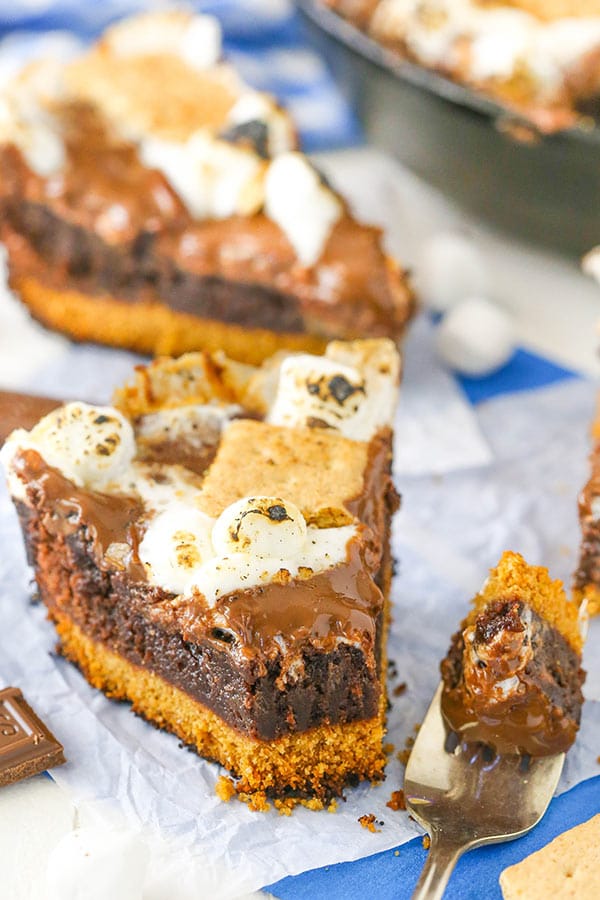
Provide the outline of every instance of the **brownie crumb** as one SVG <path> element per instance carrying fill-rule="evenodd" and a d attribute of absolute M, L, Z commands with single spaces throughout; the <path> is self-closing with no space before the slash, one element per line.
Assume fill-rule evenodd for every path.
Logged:
<path fill-rule="evenodd" d="M 372 833 L 377 833 L 381 830 L 375 826 L 384 824 L 377 821 L 375 815 L 371 813 L 372 814 L 365 814 L 358 818 L 359 824 L 364 828 L 368 830 Z"/>
<path fill-rule="evenodd" d="M 425 836 L 424 834 L 422 841 L 423 847 L 427 850 L 429 849 L 431 845 L 431 841 L 430 836 L 426 834 Z"/>
<path fill-rule="evenodd" d="M 393 693 L 394 697 L 398 697 L 402 695 L 406 692 L 407 686 L 406 682 L 402 682 L 393 689 Z"/>
<path fill-rule="evenodd" d="M 402 790 L 397 790 L 392 792 L 390 799 L 386 804 L 386 806 L 395 811 L 406 810 L 406 805 L 404 791 Z"/>

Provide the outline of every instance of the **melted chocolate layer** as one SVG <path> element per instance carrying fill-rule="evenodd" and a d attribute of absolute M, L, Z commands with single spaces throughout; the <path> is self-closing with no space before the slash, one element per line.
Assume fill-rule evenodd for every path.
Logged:
<path fill-rule="evenodd" d="M 572 745 L 578 730 L 583 700 L 581 689 L 584 677 L 579 656 L 560 633 L 534 611 L 517 599 L 495 601 L 478 617 L 474 626 L 454 634 L 448 655 L 441 665 L 443 681 L 442 710 L 449 727 L 469 741 L 479 741 L 492 746 L 501 753 L 541 756 L 564 752 Z"/>

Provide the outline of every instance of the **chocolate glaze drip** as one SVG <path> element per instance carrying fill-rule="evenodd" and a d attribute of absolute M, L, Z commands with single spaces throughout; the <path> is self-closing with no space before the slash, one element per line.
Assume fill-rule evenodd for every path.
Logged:
<path fill-rule="evenodd" d="M 580 657 L 561 634 L 539 615 L 516 598 L 509 598 L 491 603 L 478 617 L 474 625 L 454 634 L 447 658 L 441 664 L 443 681 L 442 710 L 448 726 L 468 741 L 478 741 L 492 746 L 501 753 L 543 756 L 566 751 L 574 741 L 579 724 L 583 699 L 581 688 L 584 679 Z"/>

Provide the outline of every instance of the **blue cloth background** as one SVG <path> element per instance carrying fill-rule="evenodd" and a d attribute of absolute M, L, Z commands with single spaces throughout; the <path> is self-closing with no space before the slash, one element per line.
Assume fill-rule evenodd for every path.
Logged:
<path fill-rule="evenodd" d="M 362 140 L 359 124 L 330 76 L 324 63 L 306 45 L 298 18 L 285 0 L 208 0 L 187 5 L 218 16 L 223 26 L 226 51 L 249 82 L 276 95 L 295 115 L 303 145 L 309 151 L 352 145 Z M 425 859 L 421 838 L 400 846 L 397 857 L 392 850 L 357 861 L 310 871 L 269 886 L 268 890 L 282 900 L 305 900 L 326 896 L 330 900 L 364 900 L 365 896 L 385 900 L 409 898 Z M 22 60 L 38 55 L 48 41 L 48 32 L 73 32 L 83 41 L 89 40 L 113 20 L 131 11 L 161 5 L 143 0 L 87 0 L 14 0 L 0 6 L 0 62 L 9 55 Z M 517 841 L 472 852 L 461 860 L 446 892 L 447 900 L 496 900 L 501 897 L 498 879 L 500 871 L 548 842 L 558 834 L 600 812 L 600 776 L 582 783 L 553 801 L 543 821 L 531 833 Z M 476 404 L 501 394 L 539 388 L 576 375 L 536 355 L 520 350 L 502 370 L 483 379 L 461 378 L 460 382 L 470 402 Z"/>

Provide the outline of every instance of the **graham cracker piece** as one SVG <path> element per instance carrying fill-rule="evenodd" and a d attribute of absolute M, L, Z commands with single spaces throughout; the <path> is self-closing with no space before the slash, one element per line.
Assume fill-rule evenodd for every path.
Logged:
<path fill-rule="evenodd" d="M 474 607 L 466 620 L 466 624 L 473 624 L 478 614 L 493 600 L 506 597 L 511 598 L 516 597 L 526 603 L 557 629 L 577 652 L 581 653 L 583 642 L 580 626 L 579 611 L 577 604 L 567 598 L 561 580 L 552 580 L 546 567 L 528 565 L 520 554 L 510 551 L 506 551 L 495 568 L 491 570 L 482 590 L 474 599 Z"/>
<path fill-rule="evenodd" d="M 230 504 L 245 496 L 274 496 L 293 502 L 300 508 L 307 521 L 320 527 L 336 527 L 355 522 L 345 503 L 362 493 L 368 458 L 369 443 L 356 442 L 322 429 L 300 429 L 277 426 L 254 420 L 234 420 L 224 432 L 217 456 L 206 475 L 199 498 L 200 509 L 215 519 Z"/>
<path fill-rule="evenodd" d="M 102 110 L 105 115 L 128 133 L 145 134 L 173 141 L 184 141 L 200 127 L 216 132 L 224 126 L 229 112 L 239 95 L 239 82 L 233 70 L 221 64 L 205 71 L 195 70 L 175 54 L 155 53 L 130 57 L 121 57 L 113 54 L 100 45 L 89 53 L 69 64 L 65 69 L 65 80 L 69 93 L 77 98 L 93 102 Z"/>
<path fill-rule="evenodd" d="M 600 895 L 600 815 L 597 815 L 582 824 L 563 833 L 548 844 L 519 863 L 505 869 L 499 877 L 504 900 L 562 900 L 596 900 Z"/>

